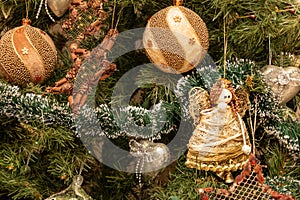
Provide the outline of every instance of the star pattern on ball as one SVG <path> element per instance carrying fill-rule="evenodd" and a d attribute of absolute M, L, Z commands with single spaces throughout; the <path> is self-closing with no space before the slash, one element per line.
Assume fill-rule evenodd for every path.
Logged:
<path fill-rule="evenodd" d="M 24 46 L 21 50 L 23 55 L 28 55 L 29 53 L 29 49 L 25 47 Z"/>
<path fill-rule="evenodd" d="M 189 42 L 190 45 L 194 45 L 196 41 L 195 38 L 191 38 L 190 37 Z"/>
<path fill-rule="evenodd" d="M 196 66 L 197 62 L 196 60 L 192 60 L 190 64 L 194 66 L 195 64 Z"/>
<path fill-rule="evenodd" d="M 151 40 L 147 40 L 147 46 L 149 47 L 153 47 L 153 44 Z"/>
<path fill-rule="evenodd" d="M 165 69 L 168 69 L 169 67 L 167 64 L 161 63 L 160 66 Z"/>
<path fill-rule="evenodd" d="M 181 22 L 182 18 L 179 16 L 177 15 L 173 17 L 174 22 L 179 23 Z"/>

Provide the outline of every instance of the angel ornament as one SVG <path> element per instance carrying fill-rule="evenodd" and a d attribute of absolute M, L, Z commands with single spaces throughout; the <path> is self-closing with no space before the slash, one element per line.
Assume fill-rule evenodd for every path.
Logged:
<path fill-rule="evenodd" d="M 217 175 L 224 179 L 226 183 L 230 183 L 234 181 L 231 172 L 241 169 L 248 158 L 251 151 L 250 141 L 243 121 L 241 115 L 243 116 L 246 110 L 244 107 L 246 107 L 241 100 L 248 100 L 248 96 L 243 93 L 236 95 L 232 86 L 231 82 L 225 79 L 219 79 L 213 86 L 209 95 L 204 89 L 197 89 L 193 88 L 190 93 L 190 112 L 197 124 L 192 136 L 189 141 L 186 166 L 190 168 L 195 168 L 201 170 L 216 172 Z M 194 104 L 198 101 L 198 105 Z M 243 108 L 239 107 L 243 104 Z M 239 95 L 243 98 L 238 98 Z"/>

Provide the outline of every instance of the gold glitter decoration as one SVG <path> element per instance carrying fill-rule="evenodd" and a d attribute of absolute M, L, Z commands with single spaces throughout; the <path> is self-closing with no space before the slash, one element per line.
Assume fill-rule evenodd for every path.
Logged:
<path fill-rule="evenodd" d="M 180 23 L 181 21 L 181 17 L 177 16 L 176 16 L 174 17 L 173 18 L 174 22 Z"/>
<path fill-rule="evenodd" d="M 104 26 L 104 23 L 107 18 L 107 14 L 103 8 L 103 3 L 106 1 L 100 0 L 89 0 L 85 1 L 77 1 L 72 3 L 69 10 L 70 14 L 68 19 L 63 23 L 62 27 L 66 33 L 67 39 L 81 41 L 88 38 L 90 36 L 94 35 L 98 38 L 102 27 Z"/>
<path fill-rule="evenodd" d="M 208 31 L 205 24 L 201 18 L 201 17 L 191 10 L 182 6 L 170 6 L 161 10 L 153 15 L 149 20 L 144 33 L 143 40 L 146 52 L 150 60 L 160 69 L 165 72 L 178 74 L 186 72 L 192 69 L 204 58 L 209 46 Z M 152 45 L 148 46 L 148 41 L 152 41 Z"/>
<path fill-rule="evenodd" d="M 200 200 L 277 200 L 295 200 L 295 198 L 290 195 L 282 194 L 270 188 L 268 185 L 264 184 L 265 180 L 262 172 L 262 168 L 257 160 L 253 154 L 251 154 L 246 162 L 243 166 L 243 170 L 240 175 L 236 177 L 233 183 L 228 190 L 224 189 L 216 189 L 211 187 L 207 188 L 197 188 L 197 190 L 200 194 Z"/>
<path fill-rule="evenodd" d="M 0 43 L 0 71 L 4 76 L 9 81 L 19 85 L 24 86 L 31 82 L 36 83 L 41 83 L 45 80 L 50 77 L 53 71 L 56 64 L 57 58 L 57 54 L 55 46 L 53 42 L 49 36 L 43 31 L 37 28 L 30 26 L 30 20 L 24 18 L 23 25 L 15 28 L 9 31 L 1 38 Z"/>
<path fill-rule="evenodd" d="M 194 45 L 196 41 L 195 42 L 195 38 L 190 38 L 189 40 L 189 44 L 192 45 Z"/>

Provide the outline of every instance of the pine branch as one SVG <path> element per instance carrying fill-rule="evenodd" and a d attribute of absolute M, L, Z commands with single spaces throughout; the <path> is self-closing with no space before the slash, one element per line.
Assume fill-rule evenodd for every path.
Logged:
<path fill-rule="evenodd" d="M 198 199 L 199 195 L 196 190 L 196 188 L 217 187 L 227 188 L 227 186 L 220 182 L 218 180 L 215 175 L 209 172 L 202 171 L 198 171 L 191 169 L 186 168 L 185 163 L 186 159 L 185 156 L 181 156 L 178 161 L 176 168 L 176 172 L 171 174 L 169 180 L 168 184 L 162 188 L 158 187 L 152 189 L 151 194 L 151 199 L 168 199 L 171 197 L 174 199 Z"/>
<path fill-rule="evenodd" d="M 268 53 L 268 37 L 271 36 L 271 47 L 274 55 L 278 54 L 281 52 L 289 52 L 295 54 L 299 54 L 299 36 L 300 30 L 299 25 L 300 21 L 299 8 L 293 0 L 282 1 L 268 0 L 261 1 L 221 0 L 209 0 L 202 2 L 193 0 L 186 3 L 186 6 L 197 12 L 204 20 L 207 24 L 210 35 L 210 47 L 209 52 L 214 58 L 214 60 L 223 60 L 223 56 L 222 53 L 224 48 L 223 39 L 223 29 L 224 17 L 226 17 L 227 37 L 228 41 L 227 58 L 247 58 L 256 61 L 262 61 L 267 65 Z M 277 10 L 285 10 L 290 4 L 295 11 L 294 13 L 288 12 L 277 12 Z M 250 15 L 251 13 L 255 18 L 251 20 Z"/>
<path fill-rule="evenodd" d="M 17 86 L 11 86 L 0 82 L 0 105 L 1 109 L 0 114 L 11 118 L 12 117 L 16 118 L 20 121 L 26 123 L 31 123 L 35 121 L 40 122 L 46 125 L 53 125 L 55 124 L 64 126 L 73 129 L 71 112 L 68 105 L 60 103 L 54 100 L 30 93 L 22 94 Z"/>
<path fill-rule="evenodd" d="M 294 196 L 297 200 L 300 196 L 299 195 L 300 180 L 299 171 L 300 173 L 300 168 L 298 164 L 294 159 L 290 157 L 288 153 L 284 148 L 277 146 L 273 145 L 273 146 L 264 151 L 265 157 L 267 161 L 268 169 L 266 179 L 266 184 L 278 192 Z"/>

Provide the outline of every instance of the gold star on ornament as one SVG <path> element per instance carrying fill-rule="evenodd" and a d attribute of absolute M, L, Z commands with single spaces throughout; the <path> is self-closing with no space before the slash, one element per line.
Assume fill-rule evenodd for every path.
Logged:
<path fill-rule="evenodd" d="M 182 18 L 181 17 L 177 15 L 178 16 L 173 17 L 174 22 L 176 22 L 180 23 Z"/>
<path fill-rule="evenodd" d="M 191 38 L 190 37 L 189 42 L 190 45 L 194 45 L 196 41 L 195 38 Z"/>
<path fill-rule="evenodd" d="M 21 50 L 23 55 L 28 55 L 29 53 L 29 49 L 25 47 L 22 49 Z"/>
<path fill-rule="evenodd" d="M 148 40 L 147 43 L 148 47 L 152 47 L 153 45 L 152 41 L 150 40 Z"/>

